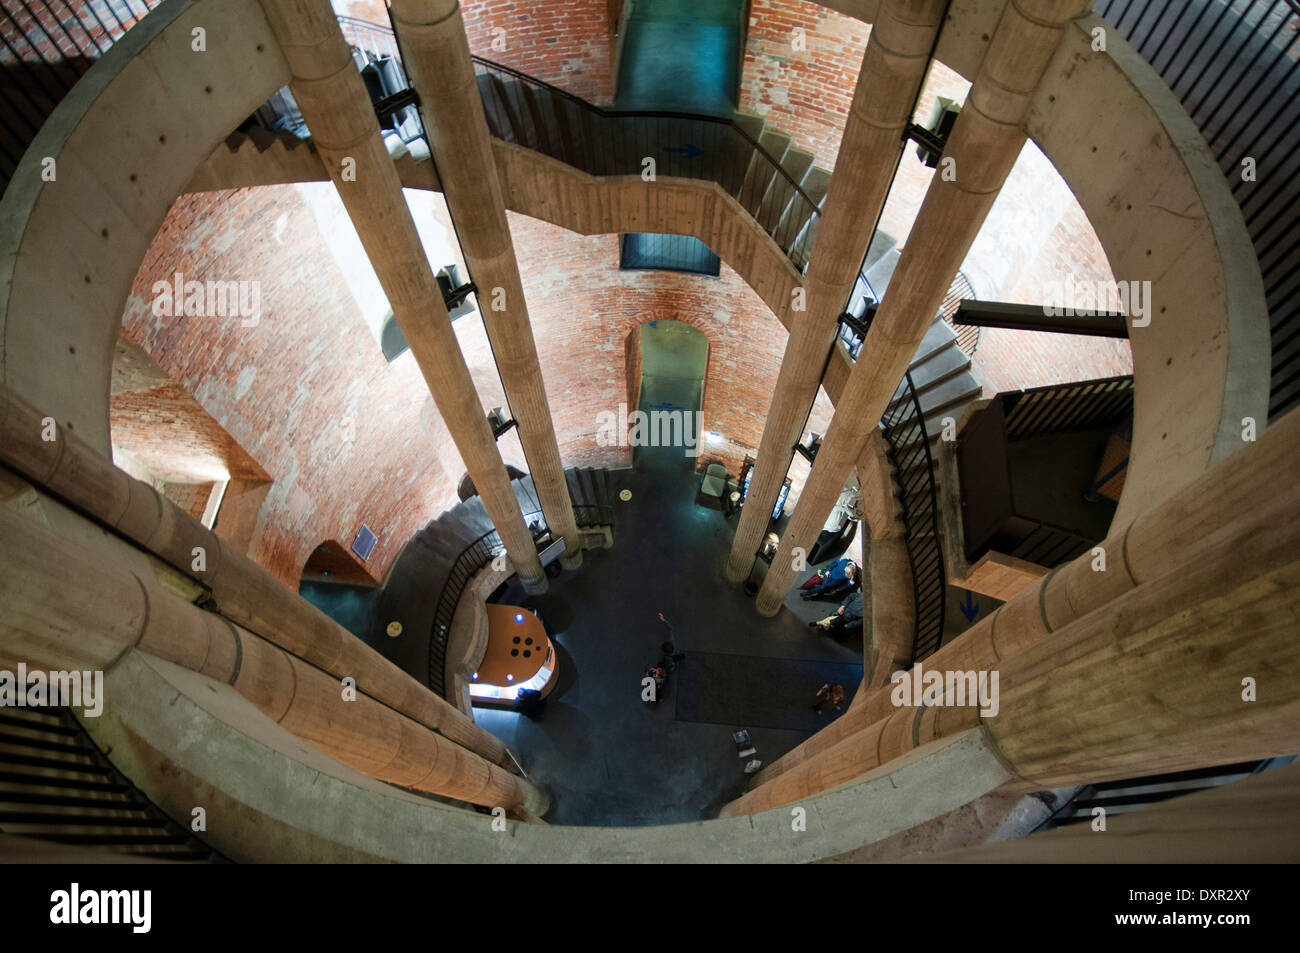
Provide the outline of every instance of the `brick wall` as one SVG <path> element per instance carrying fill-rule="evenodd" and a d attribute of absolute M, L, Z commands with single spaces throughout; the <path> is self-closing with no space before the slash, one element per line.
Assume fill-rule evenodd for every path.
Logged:
<path fill-rule="evenodd" d="M 752 0 L 740 95 L 740 111 L 762 115 L 772 126 L 793 137 L 793 145 L 814 155 L 816 165 L 832 170 L 844 128 L 870 30 L 869 25 L 806 0 Z M 803 50 L 795 50 L 795 30 L 802 30 Z"/>
<path fill-rule="evenodd" d="M 213 483 L 203 483 L 197 484 L 168 482 L 164 485 L 163 495 L 195 519 L 200 521 L 205 511 L 207 502 L 214 485 Z"/>
<path fill-rule="evenodd" d="M 510 221 L 558 437 L 566 466 L 622 466 L 628 463 L 627 448 L 601 447 L 597 440 L 600 411 L 617 411 L 620 402 L 626 402 L 637 362 L 634 337 L 630 354 L 628 338 L 646 321 L 676 319 L 704 332 L 710 347 L 703 410 L 703 429 L 717 431 L 726 439 L 720 447 L 706 447 L 696 463 L 722 462 L 734 476 L 745 456 L 756 451 L 786 340 L 786 331 L 752 290 L 724 263 L 720 278 L 654 271 L 619 271 L 617 235 L 584 237 L 511 212 Z"/>
<path fill-rule="evenodd" d="M 24 4 L 14 0 L 6 0 L 0 13 L 0 34 L 5 42 L 0 44 L 0 63 L 9 63 L 19 58 L 29 60 L 33 51 L 44 61 L 95 59 L 139 19 L 127 12 L 122 4 L 107 5 L 102 2 L 91 3 L 86 0 L 69 0 L 48 4 Z M 137 0 L 131 5 L 134 13 L 141 13 L 143 6 L 153 10 L 162 0 Z"/>
<path fill-rule="evenodd" d="M 526 73 L 591 102 L 604 105 L 612 101 L 614 85 L 613 64 L 614 40 L 608 25 L 607 0 L 465 0 L 459 5 L 472 53 Z M 333 7 L 339 14 L 386 25 L 390 23 L 384 0 L 334 0 Z"/>
<path fill-rule="evenodd" d="M 367 568 L 381 579 L 404 542 L 426 521 L 456 502 L 455 481 L 463 468 L 440 419 L 425 407 L 432 400 L 411 358 L 388 365 L 362 319 L 306 205 L 292 186 L 184 196 L 177 201 L 143 261 L 124 315 L 124 330 L 229 433 L 274 480 L 260 505 L 255 491 L 228 497 L 217 531 L 247 544 L 249 556 L 294 589 L 310 551 L 325 540 L 337 540 L 346 548 L 363 521 L 381 537 Z M 154 315 L 152 285 L 180 270 L 187 280 L 260 281 L 261 313 L 255 325 L 246 327 L 239 317 L 171 317 Z M 256 506 L 255 528 L 249 532 L 249 505 Z"/>
<path fill-rule="evenodd" d="M 614 91 L 613 57 L 614 41 L 608 25 L 606 0 L 548 0 L 544 4 L 527 0 L 468 0 L 461 5 L 471 52 L 519 70 L 596 104 L 612 102 Z"/>

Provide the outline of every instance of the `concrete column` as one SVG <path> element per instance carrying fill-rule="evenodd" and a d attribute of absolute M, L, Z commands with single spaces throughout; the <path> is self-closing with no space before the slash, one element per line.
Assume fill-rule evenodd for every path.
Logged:
<path fill-rule="evenodd" d="M 206 612 L 165 589 L 154 577 L 128 569 L 129 561 L 109 562 L 31 519 L 0 508 L 0 597 L 6 609 L 0 625 L 0 660 L 11 670 L 21 661 L 33 670 L 106 670 L 134 648 L 228 684 L 288 731 L 344 764 L 377 779 L 479 805 L 545 813 L 549 800 L 533 785 L 359 691 L 349 698 L 340 680 L 212 612 Z"/>
<path fill-rule="evenodd" d="M 262 5 L 292 72 L 290 87 L 311 132 L 312 139 L 334 183 L 471 478 L 523 584 L 532 593 L 545 591 L 547 581 L 450 321 L 442 296 L 429 264 L 405 199 L 397 172 L 383 142 L 371 102 L 328 0 L 262 0 Z"/>
<path fill-rule="evenodd" d="M 554 536 L 565 538 L 564 566 L 574 569 L 581 564 L 581 542 L 566 482 L 523 289 L 490 138 L 459 6 L 456 0 L 395 0 L 390 6 L 406 69 L 420 98 L 426 134 L 466 262 L 476 284 L 480 310 L 546 521 Z"/>
<path fill-rule="evenodd" d="M 925 671 L 999 671 L 999 712 L 982 723 L 1010 765 L 1035 786 L 1044 788 L 1293 752 L 1300 744 L 1296 731 L 1296 654 L 1285 642 L 1300 616 L 1296 593 L 1300 586 L 1300 530 L 1292 516 L 1300 506 L 1300 487 L 1286 478 L 1300 449 L 1300 415 L 1292 415 L 1100 546 L 1108 560 L 1103 571 L 1091 552 L 1061 568 L 921 663 Z M 914 746 L 971 726 L 971 709 L 896 707 L 887 685 L 758 774 L 756 787 L 723 813 L 743 813 L 797 800 L 859 776 Z M 1259 702 L 1244 701 L 1241 679 L 1256 678 Z"/>
<path fill-rule="evenodd" d="M 1270 531 L 1247 530 L 1206 549 L 1193 565 L 1143 585 L 997 665 L 999 689 L 997 711 L 981 719 L 978 706 L 892 706 L 885 717 L 759 786 L 724 809 L 724 816 L 763 810 L 808 797 L 851 780 L 931 741 L 981 725 L 1008 764 L 1030 789 L 1044 789 L 1286 755 L 1300 748 L 1300 657 L 1293 648 L 1300 618 L 1300 534 L 1288 508 L 1268 507 L 1274 520 Z M 1247 678 L 1254 681 L 1255 698 L 1245 697 Z M 928 659 L 922 668 L 940 672 Z"/>
<path fill-rule="evenodd" d="M 930 51 L 946 5 L 942 0 L 884 0 L 869 38 L 803 288 L 806 311 L 795 313 L 756 459 L 754 473 L 725 569 L 728 580 L 739 583 L 749 575 L 806 419 L 813 404 L 836 333 L 838 318 L 855 282 L 903 149 L 903 134 L 928 67 Z"/>
<path fill-rule="evenodd" d="M 145 483 L 131 477 L 70 430 L 58 429 L 53 440 L 44 440 L 43 414 L 0 384 L 0 462 L 74 506 L 83 513 L 146 550 L 207 589 L 225 617 L 338 678 L 352 677 L 361 691 L 500 766 L 514 771 L 514 760 L 502 742 L 282 584 Z"/>
<path fill-rule="evenodd" d="M 877 425 L 938 309 L 952 278 L 960 266 L 1027 139 L 1022 127 L 1030 98 L 1060 42 L 1066 21 L 1091 9 L 1086 0 L 1016 0 L 1005 7 L 966 103 L 953 129 L 939 171 L 929 189 L 895 273 L 837 405 L 836 412 L 756 602 L 760 615 L 775 615 L 796 576 L 791 551 L 798 546 L 810 551 L 864 446 L 868 432 Z M 943 176 L 949 159 L 955 163 L 951 181 Z"/>

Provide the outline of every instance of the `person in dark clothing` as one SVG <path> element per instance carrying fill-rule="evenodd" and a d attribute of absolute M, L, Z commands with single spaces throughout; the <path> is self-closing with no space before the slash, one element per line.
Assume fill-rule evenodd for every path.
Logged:
<path fill-rule="evenodd" d="M 660 655 L 657 666 L 668 672 L 674 671 L 677 663 L 685 658 L 687 654 L 678 651 L 675 643 L 673 627 L 668 622 L 662 613 L 658 613 L 658 618 L 666 627 L 668 631 L 668 638 L 660 645 Z"/>
<path fill-rule="evenodd" d="M 844 695 L 843 685 L 832 685 L 828 684 L 823 685 L 816 695 L 816 703 L 811 707 L 820 714 L 829 709 L 839 710 L 842 706 Z"/>
<path fill-rule="evenodd" d="M 809 623 L 809 627 L 815 627 L 841 640 L 849 629 L 859 627 L 863 619 L 863 593 L 858 590 L 851 593 L 842 601 L 835 614 L 818 621 Z"/>
<path fill-rule="evenodd" d="M 661 667 L 651 667 L 646 670 L 645 677 L 653 680 L 654 686 L 654 691 L 649 701 L 656 704 L 662 696 L 664 686 L 666 679 L 666 673 Z M 642 686 L 646 687 L 643 679 Z"/>

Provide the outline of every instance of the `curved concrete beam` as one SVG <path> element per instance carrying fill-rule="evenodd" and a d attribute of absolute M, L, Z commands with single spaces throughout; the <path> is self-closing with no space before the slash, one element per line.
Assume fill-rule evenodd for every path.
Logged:
<path fill-rule="evenodd" d="M 9 386 L 107 454 L 109 379 L 114 338 L 138 266 L 175 197 L 215 146 L 289 76 L 256 0 L 169 0 L 110 50 L 55 112 L 24 158 L 0 207 L 0 373 Z M 1262 284 L 1240 213 L 1194 128 L 1154 72 L 1112 35 L 1109 56 L 1090 52 L 1086 19 L 1075 24 L 1033 102 L 1027 130 L 1060 171 L 1091 218 L 1117 277 L 1152 281 L 1156 312 L 1149 328 L 1134 328 L 1133 349 L 1138 384 L 1132 472 L 1115 531 L 1234 449 L 1234 422 L 1244 415 L 1265 421 L 1267 382 L 1268 346 Z M 814 859 L 892 833 L 968 801 L 1001 782 L 976 736 L 962 736 L 969 763 L 946 766 L 943 785 L 897 782 L 926 762 L 899 761 L 851 786 L 817 797 L 805 839 L 788 840 L 788 811 L 664 828 L 536 834 L 549 829 L 528 824 L 503 839 L 448 823 L 439 842 L 460 859 L 718 859 Z M 681 231 L 707 240 L 783 319 L 792 277 L 773 273 L 761 241 L 736 231 L 721 191 L 662 180 L 653 187 L 636 180 L 593 184 L 550 169 L 546 183 L 589 194 L 579 210 L 541 192 L 542 182 L 522 184 L 538 165 L 513 157 L 505 164 L 527 213 L 576 229 Z M 938 49 L 939 58 L 967 77 L 974 73 L 1003 0 L 958 0 Z M 140 698 L 130 694 L 120 716 L 156 734 L 156 749 L 178 758 L 194 744 Z M 357 806 L 319 815 L 336 833 L 362 817 L 385 819 L 397 811 L 386 799 L 380 812 Z M 876 3 L 842 1 L 828 5 L 862 18 L 873 16 Z M 188 36 L 195 25 L 208 29 L 210 53 L 192 53 Z M 916 802 L 886 817 L 879 808 L 901 791 Z M 1099 107 L 1125 122 L 1106 121 L 1104 142 L 1092 124 Z M 57 180 L 41 182 L 41 158 L 57 158 Z M 229 730 L 256 745 L 255 732 L 241 722 Z M 612 195 L 622 196 L 616 209 L 599 206 Z M 430 860 L 433 848 L 413 835 Z M 250 749 L 238 761 L 247 772 Z"/>
<path fill-rule="evenodd" d="M 233 859 L 251 862 L 357 862 L 468 863 L 773 863 L 812 862 L 869 844 L 955 809 L 1006 783 L 1012 777 L 979 729 L 915 751 L 849 785 L 802 802 L 807 830 L 798 830 L 789 807 L 745 816 L 654 827 L 594 828 L 510 822 L 505 832 L 492 830 L 493 818 L 420 797 L 365 777 L 312 750 L 251 706 L 230 687 L 134 650 L 106 673 L 105 692 L 111 697 L 131 697 L 132 706 L 116 706 L 83 723 L 99 747 L 113 750 L 114 763 L 162 810 L 187 824 L 194 806 L 206 807 L 206 842 Z M 255 771 L 252 766 L 271 764 L 275 771 Z"/>
<path fill-rule="evenodd" d="M 20 162 L 0 205 L 0 380 L 105 454 L 110 453 L 108 403 L 113 350 L 126 301 L 146 250 L 193 171 L 231 131 L 289 79 L 289 72 L 259 5 L 251 0 L 167 0 L 128 32 L 98 60 L 51 115 Z M 207 52 L 192 51 L 190 32 L 200 26 L 207 32 Z M 42 180 L 42 159 L 55 158 L 55 181 Z"/>

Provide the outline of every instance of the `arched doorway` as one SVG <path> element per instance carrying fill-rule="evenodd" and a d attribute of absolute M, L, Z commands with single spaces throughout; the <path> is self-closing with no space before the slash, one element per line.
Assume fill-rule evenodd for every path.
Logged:
<path fill-rule="evenodd" d="M 338 540 L 328 539 L 313 549 L 303 567 L 299 584 L 299 595 L 315 606 L 339 624 L 364 640 L 369 640 L 373 614 L 380 592 L 379 583 L 360 560 L 355 552 L 348 550 Z"/>
<path fill-rule="evenodd" d="M 688 324 L 673 320 L 656 320 L 642 323 L 629 338 L 629 347 L 639 350 L 629 363 L 637 378 L 629 381 L 629 392 L 636 395 L 634 410 L 629 413 L 628 439 L 631 446 L 634 465 L 668 469 L 693 468 L 700 455 L 700 441 L 703 437 L 701 414 L 709 353 L 708 340 L 702 332 Z"/>

